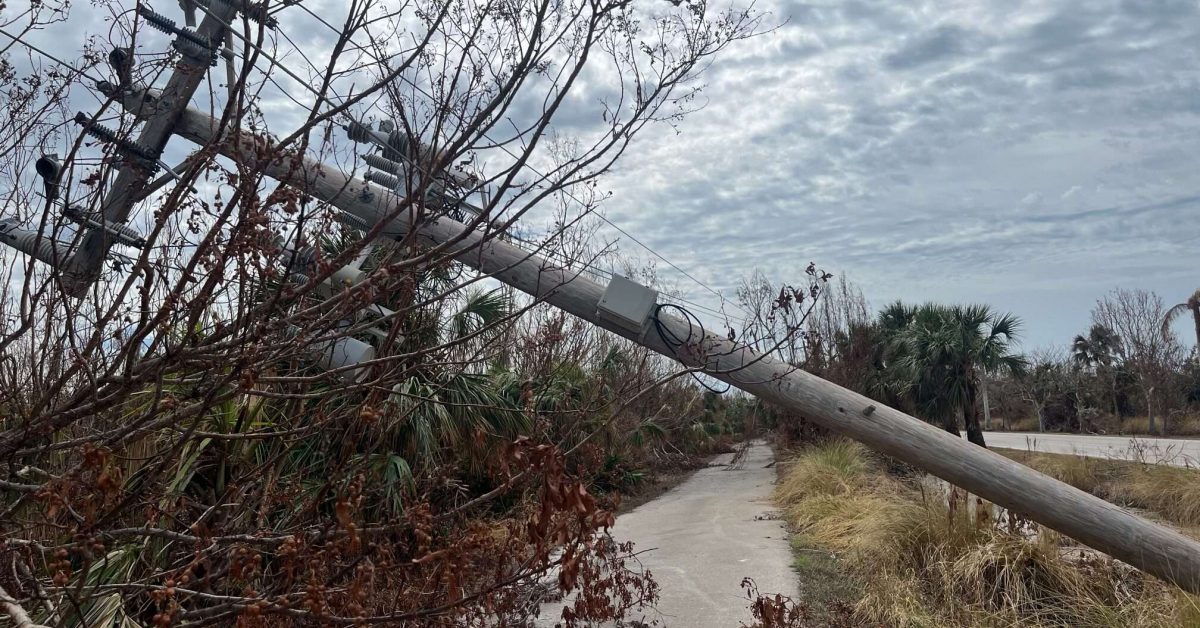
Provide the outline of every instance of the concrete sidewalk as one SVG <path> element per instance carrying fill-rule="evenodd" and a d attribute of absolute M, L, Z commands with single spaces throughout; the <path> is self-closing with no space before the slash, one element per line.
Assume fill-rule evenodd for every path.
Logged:
<path fill-rule="evenodd" d="M 775 468 L 767 468 L 774 456 L 764 441 L 754 441 L 738 465 L 727 466 L 733 455 L 723 455 L 713 463 L 664 495 L 618 518 L 612 534 L 619 541 L 633 541 L 642 564 L 649 569 L 661 588 L 661 599 L 656 609 L 642 609 L 627 618 L 648 623 L 657 619 L 659 626 L 686 628 L 735 628 L 743 622 L 752 623 L 747 600 L 740 585 L 744 577 L 752 577 L 763 594 L 783 593 L 794 598 L 798 595 L 797 577 L 790 567 L 791 557 L 784 523 L 770 517 L 774 511 L 770 498 L 776 477 Z M 562 604 L 544 604 L 538 626 L 554 626 L 561 616 Z"/>

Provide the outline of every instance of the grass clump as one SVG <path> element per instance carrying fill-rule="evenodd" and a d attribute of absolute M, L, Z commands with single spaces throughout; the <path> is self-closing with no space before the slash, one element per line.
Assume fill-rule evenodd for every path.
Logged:
<path fill-rule="evenodd" d="M 785 504 L 799 502 L 810 496 L 837 495 L 857 489 L 867 478 L 867 472 L 874 466 L 870 452 L 862 445 L 854 441 L 838 440 L 819 448 L 809 449 L 802 455 L 787 463 L 787 471 L 781 478 L 776 490 L 776 499 Z"/>
<path fill-rule="evenodd" d="M 1168 522 L 1185 529 L 1200 526 L 1200 472 L 1193 469 L 1132 461 L 1098 458 L 1067 454 L 1053 454 L 1000 449 L 996 451 L 1045 474 L 1119 505 L 1144 510 Z"/>
<path fill-rule="evenodd" d="M 1054 534 L 1027 535 L 995 524 L 987 503 L 969 504 L 962 492 L 938 490 L 939 484 L 889 476 L 880 460 L 859 445 L 840 441 L 802 451 L 784 471 L 775 497 L 803 547 L 827 549 L 856 583 L 850 590 L 856 619 L 867 624 L 893 626 L 1066 626 L 1121 627 L 1193 625 L 1200 607 L 1196 598 L 1109 558 L 1065 544 Z M 1083 463 L 1065 462 L 1059 471 L 1083 483 L 1104 475 Z"/>
<path fill-rule="evenodd" d="M 1185 526 L 1200 526 L 1200 472 L 1160 465 L 1137 465 L 1106 487 L 1114 501 L 1123 501 L 1129 505 L 1153 511 L 1170 521 Z"/>

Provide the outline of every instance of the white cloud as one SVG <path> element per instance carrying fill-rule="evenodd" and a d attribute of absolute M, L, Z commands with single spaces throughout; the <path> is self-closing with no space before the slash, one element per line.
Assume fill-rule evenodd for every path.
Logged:
<path fill-rule="evenodd" d="M 1182 240 L 1199 235 L 1200 191 L 1193 174 L 1200 165 L 1200 106 L 1194 96 L 1200 77 L 1194 51 L 1200 40 L 1200 17 L 1194 3 L 1040 2 L 827 2 L 774 4 L 774 15 L 791 20 L 777 33 L 745 45 L 713 68 L 706 91 L 710 105 L 683 123 L 681 136 L 665 132 L 642 138 L 608 184 L 616 193 L 609 216 L 668 257 L 727 291 L 756 265 L 782 280 L 794 278 L 809 260 L 850 274 L 878 304 L 894 298 L 982 301 L 1028 316 L 1027 333 L 1034 344 L 1062 342 L 1085 324 L 1091 302 L 1114 285 L 1140 285 L 1160 291 L 1170 300 L 1193 291 L 1200 252 Z M 693 284 L 691 294 L 702 300 L 705 292 Z"/>
<path fill-rule="evenodd" d="M 970 0 L 895 2 L 881 0 L 762 1 L 758 4 L 784 25 L 774 33 L 733 47 L 706 75 L 705 107 L 674 128 L 656 127 L 640 138 L 602 187 L 616 193 L 606 210 L 611 219 L 702 280 L 731 294 L 739 279 L 758 266 L 780 280 L 794 279 L 810 260 L 853 277 L 877 304 L 897 298 L 912 300 L 983 301 L 1026 316 L 1029 339 L 1036 344 L 1061 343 L 1084 327 L 1092 300 L 1115 285 L 1149 287 L 1173 302 L 1194 290 L 1200 258 L 1200 185 L 1194 176 L 1200 166 L 1200 63 L 1200 14 L 1193 1 L 1140 2 L 1043 0 L 999 3 Z M 311 56 L 330 45 L 332 34 L 306 15 L 289 9 L 280 13 L 283 30 Z M 584 134 L 597 112 L 598 91 L 575 97 L 557 130 Z M 53 36 L 71 42 L 66 57 L 94 30 L 82 5 Z M 280 93 L 271 91 L 266 110 L 296 116 L 299 110 Z M 704 289 L 680 280 L 690 299 L 714 305 Z M 285 55 L 288 65 L 305 76 L 308 64 L 295 52 Z M 311 8 L 332 18 L 342 11 L 325 0 Z M 165 39 L 150 32 L 146 46 L 165 46 Z M 168 161 L 180 158 L 186 148 L 172 145 Z M 90 112 L 97 105 L 84 94 L 79 107 Z M 589 76 L 586 81 L 600 91 L 603 80 Z"/>

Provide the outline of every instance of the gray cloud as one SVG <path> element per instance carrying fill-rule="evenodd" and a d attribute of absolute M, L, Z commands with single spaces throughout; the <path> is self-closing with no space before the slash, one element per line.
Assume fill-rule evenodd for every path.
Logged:
<path fill-rule="evenodd" d="M 897 50 L 884 56 L 884 65 L 891 70 L 909 70 L 941 61 L 953 61 L 971 53 L 983 38 L 980 33 L 968 30 L 958 25 L 945 25 L 934 28 L 931 32 L 922 33 L 917 37 L 907 41 Z"/>
<path fill-rule="evenodd" d="M 782 27 L 771 34 L 734 47 L 706 74 L 705 107 L 674 128 L 658 126 L 641 137 L 603 185 L 615 194 L 605 211 L 617 223 L 694 275 L 728 293 L 757 266 L 781 281 L 795 279 L 810 260 L 852 277 L 877 305 L 899 297 L 910 300 L 985 301 L 1028 318 L 1027 335 L 1032 344 L 1063 343 L 1086 325 L 1090 304 L 1116 285 L 1153 288 L 1174 302 L 1195 289 L 1200 261 L 1200 151 L 1200 12 L 1195 1 L 1032 1 L 992 3 L 975 0 L 892 2 L 875 0 L 760 3 Z M 555 131 L 583 135 L 598 118 L 606 87 L 602 73 L 583 77 L 586 89 L 568 100 Z M 281 28 L 307 52 L 329 48 L 333 35 L 301 12 L 283 11 Z M 281 91 L 269 88 L 264 108 L 281 129 L 302 113 Z M 92 28 L 84 10 L 52 35 L 78 48 Z M 715 306 L 713 296 L 664 267 L 691 299 Z M 307 63 L 282 40 L 278 52 L 293 69 L 306 75 Z M 326 2 L 309 5 L 316 12 L 340 15 L 339 6 Z M 165 38 L 147 33 L 146 50 L 165 46 Z M 309 100 L 291 80 L 280 83 L 304 102 Z M 91 110 L 96 102 L 81 94 L 80 109 Z M 621 249 L 633 255 L 638 247 L 625 241 Z M 172 145 L 172 160 L 187 148 Z"/>
<path fill-rule="evenodd" d="M 611 218 L 704 280 L 727 291 L 756 266 L 781 280 L 793 278 L 810 259 L 856 279 L 877 305 L 894 298 L 983 301 L 1028 317 L 1027 336 L 1032 344 L 1062 343 L 1086 324 L 1090 303 L 1113 286 L 1142 286 L 1158 290 L 1170 301 L 1194 291 L 1200 258 L 1194 238 L 1200 238 L 1200 183 L 1196 183 L 1200 73 L 1200 27 L 1195 3 L 1039 2 L 1012 3 L 830 2 L 775 4 L 773 14 L 790 21 L 777 33 L 746 45 L 715 65 L 708 81 L 709 106 L 682 124 L 682 134 L 660 133 L 642 138 L 608 184 L 618 194 L 608 208 Z M 703 289 L 689 286 L 698 300 Z"/>

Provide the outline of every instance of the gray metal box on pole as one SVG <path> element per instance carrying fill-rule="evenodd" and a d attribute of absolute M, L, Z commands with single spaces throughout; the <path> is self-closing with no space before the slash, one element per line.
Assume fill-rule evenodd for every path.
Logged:
<path fill-rule="evenodd" d="M 635 334 L 640 338 L 645 332 L 656 305 L 658 293 L 652 289 L 641 285 L 622 276 L 614 274 L 597 305 L 597 317 L 620 327 L 630 333 Z"/>

